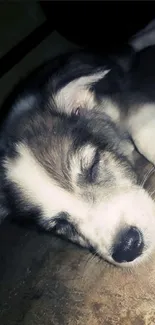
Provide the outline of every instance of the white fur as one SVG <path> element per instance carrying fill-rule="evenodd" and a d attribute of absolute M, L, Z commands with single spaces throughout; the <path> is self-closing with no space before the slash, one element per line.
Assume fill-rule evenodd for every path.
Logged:
<path fill-rule="evenodd" d="M 120 122 L 120 117 L 121 115 L 120 110 L 115 103 L 114 105 L 113 102 L 111 100 L 107 99 L 104 98 L 104 99 L 101 105 L 100 106 L 101 108 L 104 112 L 105 113 L 110 117 L 112 121 L 116 123 Z"/>
<path fill-rule="evenodd" d="M 155 204 L 143 189 L 133 186 L 130 181 L 124 182 L 123 177 L 116 169 L 116 174 L 120 183 L 120 187 L 110 188 L 109 193 L 106 188 L 106 196 L 103 188 L 99 188 L 95 193 L 96 199 L 91 201 L 86 199 L 83 193 L 70 193 L 60 187 L 58 183 L 48 176 L 46 172 L 35 159 L 32 153 L 26 145 L 20 144 L 17 148 L 20 156 L 13 162 L 10 158 L 5 161 L 5 165 L 7 169 L 7 178 L 19 186 L 26 200 L 41 207 L 43 214 L 43 218 L 50 221 L 52 226 L 52 217 L 61 212 L 68 212 L 73 222 L 77 224 L 81 232 L 94 246 L 101 255 L 108 260 L 113 262 L 110 254 L 114 239 L 118 231 L 127 226 L 137 226 L 142 232 L 144 239 L 146 249 L 150 252 L 155 246 Z M 88 147 L 88 159 L 87 163 L 94 152 L 92 147 Z M 144 259 L 145 253 L 136 260 L 130 263 L 131 265 Z M 118 169 L 114 161 L 113 168 Z M 85 146 L 82 155 L 87 151 Z M 129 263 L 123 263 L 122 265 L 129 265 Z"/>
<path fill-rule="evenodd" d="M 87 76 L 78 78 L 72 81 L 60 90 L 57 93 L 54 97 L 54 99 L 58 108 L 64 112 L 64 111 L 70 115 L 71 112 L 73 108 L 76 108 L 80 106 L 80 107 L 85 108 L 85 107 L 90 109 L 94 108 L 95 101 L 93 92 L 89 91 L 90 86 L 106 76 L 110 70 L 103 70 L 105 71 L 100 71 L 92 75 Z"/>
<path fill-rule="evenodd" d="M 139 51 L 149 46 L 155 45 L 155 20 L 152 20 L 147 26 L 135 35 L 132 38 L 129 43 L 130 43 L 133 48 L 137 51 Z"/>
<path fill-rule="evenodd" d="M 89 144 L 80 148 L 80 150 L 75 153 L 71 158 L 71 176 L 72 182 L 76 191 L 77 194 L 78 192 L 78 186 L 76 186 L 76 184 L 77 176 L 80 170 L 80 164 L 81 166 L 81 167 L 87 169 L 90 167 L 90 164 L 93 160 L 94 155 L 95 157 L 96 148 Z"/>
<path fill-rule="evenodd" d="M 91 75 L 83 77 L 76 79 L 69 83 L 62 89 L 58 91 L 54 97 L 54 100 L 57 106 L 58 110 L 59 110 L 66 113 L 70 115 L 75 109 L 79 107 L 82 109 L 87 110 L 91 110 L 94 108 L 98 108 L 109 116 L 113 122 L 118 123 L 120 120 L 120 110 L 108 97 L 107 99 L 104 95 L 104 99 L 99 103 L 96 99 L 93 92 L 90 90 L 90 86 L 106 76 L 109 72 L 111 70 L 104 70 L 106 71 L 101 71 L 93 75 Z"/>
<path fill-rule="evenodd" d="M 130 113 L 129 115 L 127 124 L 127 126 L 136 146 L 137 146 L 138 150 L 151 162 L 155 165 L 155 142 L 154 144 L 155 138 L 155 105 L 151 104 L 147 104 L 140 107 L 140 109 L 136 108 L 133 115 L 133 109 L 130 116 Z"/>

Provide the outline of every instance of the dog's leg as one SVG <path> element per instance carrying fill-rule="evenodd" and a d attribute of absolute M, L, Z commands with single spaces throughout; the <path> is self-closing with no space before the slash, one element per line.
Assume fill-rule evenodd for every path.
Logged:
<path fill-rule="evenodd" d="M 132 42 L 133 46 L 137 52 L 134 63 L 134 67 L 131 69 L 130 78 L 130 99 L 132 104 L 128 106 L 130 106 L 127 123 L 129 132 L 136 146 L 140 153 L 144 155 L 149 161 L 155 165 L 155 94 L 154 90 L 155 78 L 155 68 L 154 64 L 155 52 L 155 34 L 155 20 L 154 20 L 149 24 L 141 31 L 133 37 Z"/>
<path fill-rule="evenodd" d="M 134 114 L 132 111 L 132 113 L 128 120 L 128 129 L 131 136 L 139 152 L 144 156 L 152 163 L 155 165 L 155 105 L 147 104 L 149 105 L 145 105 L 138 110 Z"/>
<path fill-rule="evenodd" d="M 154 20 L 150 22 L 146 27 L 136 34 L 130 39 L 129 43 L 134 49 L 137 52 L 149 46 L 155 45 L 155 20 Z"/>

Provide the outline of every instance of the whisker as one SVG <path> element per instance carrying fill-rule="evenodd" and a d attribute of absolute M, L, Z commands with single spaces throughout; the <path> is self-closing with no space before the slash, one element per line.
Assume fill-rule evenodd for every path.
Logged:
<path fill-rule="evenodd" d="M 91 266 L 94 264 L 92 263 L 95 259 L 95 265 L 98 261 L 98 259 L 96 259 L 97 255 L 96 251 L 95 253 L 91 254 L 93 253 L 90 253 L 86 261 L 84 268 L 83 277 L 82 278 L 83 280 L 86 274 L 87 271 L 88 273 L 88 269 L 92 267 Z"/>
<path fill-rule="evenodd" d="M 154 197 L 153 199 L 153 195 L 155 192 L 155 190 L 151 192 L 148 191 L 149 194 L 154 201 L 155 199 Z"/>
<path fill-rule="evenodd" d="M 148 188 L 147 186 L 147 191 L 151 196 L 152 187 L 150 186 Z"/>
<path fill-rule="evenodd" d="M 155 166 L 151 167 L 151 169 L 145 173 L 144 177 L 140 184 L 140 186 L 144 187 L 144 186 L 148 179 L 153 173 L 154 171 L 155 173 L 155 167 L 153 167 Z"/>

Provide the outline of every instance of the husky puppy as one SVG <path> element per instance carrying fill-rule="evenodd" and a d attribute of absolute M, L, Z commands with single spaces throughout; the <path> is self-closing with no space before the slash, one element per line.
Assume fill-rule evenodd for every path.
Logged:
<path fill-rule="evenodd" d="M 136 147 L 149 160 L 154 163 L 155 157 L 153 138 L 155 132 L 154 107 L 155 96 L 153 84 L 155 80 L 155 69 L 153 63 L 155 49 L 152 47 L 135 54 L 133 50 L 128 66 L 121 60 L 114 57 L 105 58 L 96 54 L 81 51 L 60 56 L 44 67 L 19 94 L 12 105 L 9 113 L 2 124 L 0 138 L 0 220 L 7 217 L 16 218 L 22 221 L 26 218 L 32 218 L 41 226 L 47 230 L 63 236 L 76 243 L 93 250 L 102 257 L 113 264 L 124 266 L 134 265 L 148 257 L 155 247 L 155 204 L 139 182 L 134 166 L 137 153 Z"/>

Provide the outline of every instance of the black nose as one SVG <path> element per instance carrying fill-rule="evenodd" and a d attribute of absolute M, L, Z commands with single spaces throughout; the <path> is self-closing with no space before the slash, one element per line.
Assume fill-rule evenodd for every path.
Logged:
<path fill-rule="evenodd" d="M 131 227 L 125 230 L 120 233 L 115 244 L 114 245 L 113 250 L 112 257 L 115 261 L 119 263 L 126 262 L 130 262 L 134 260 L 139 256 L 140 256 L 143 250 L 144 244 L 142 233 L 140 232 L 138 228 L 134 227 Z"/>

